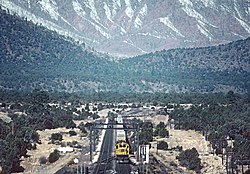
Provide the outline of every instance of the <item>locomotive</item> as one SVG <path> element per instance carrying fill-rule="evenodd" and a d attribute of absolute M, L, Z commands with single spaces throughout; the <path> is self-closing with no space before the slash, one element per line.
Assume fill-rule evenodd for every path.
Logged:
<path fill-rule="evenodd" d="M 115 156 L 118 163 L 128 163 L 129 161 L 129 157 L 130 147 L 128 143 L 125 141 L 121 140 L 117 142 L 115 148 Z"/>

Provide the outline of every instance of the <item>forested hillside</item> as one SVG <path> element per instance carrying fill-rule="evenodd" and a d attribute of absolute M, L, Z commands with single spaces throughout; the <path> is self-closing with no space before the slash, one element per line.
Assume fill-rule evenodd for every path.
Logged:
<path fill-rule="evenodd" d="M 241 40 L 224 45 L 213 47 L 182 49 L 164 50 L 127 59 L 117 61 L 113 61 L 109 56 L 95 52 L 83 44 L 75 43 L 71 39 L 60 36 L 55 32 L 51 32 L 38 24 L 34 24 L 14 15 L 10 15 L 5 11 L 1 9 L 0 26 L 0 65 L 1 69 L 0 88 L 5 89 L 31 90 L 36 89 L 40 89 L 48 91 L 57 91 L 86 93 L 99 92 L 109 92 L 128 93 L 132 92 L 141 93 L 145 92 L 149 93 L 160 92 L 158 93 L 211 92 L 222 92 L 226 93 L 230 90 L 239 93 L 245 93 L 250 91 L 250 61 L 249 57 L 250 53 L 250 39 Z"/>
<path fill-rule="evenodd" d="M 149 87 L 153 91 L 159 90 L 163 92 L 168 91 L 173 91 L 173 90 L 181 92 L 199 91 L 200 92 L 228 92 L 230 89 L 238 92 L 249 92 L 250 80 L 250 38 L 245 40 L 241 40 L 224 45 L 201 48 L 180 49 L 164 50 L 153 53 L 143 55 L 121 61 L 125 67 L 130 67 L 129 72 L 132 72 L 138 75 L 143 82 L 143 84 Z"/>
<path fill-rule="evenodd" d="M 17 16 L 11 16 L 1 9 L 0 22 L 0 48 L 0 60 L 1 74 L 0 85 L 2 88 L 13 89 L 20 89 L 31 90 L 35 88 L 40 88 L 48 90 L 64 90 L 69 92 L 87 89 L 92 90 L 97 86 L 99 80 L 102 80 L 102 75 L 98 76 L 98 74 L 109 75 L 113 74 L 111 71 L 115 64 L 99 54 L 86 48 L 84 44 L 78 45 L 80 44 L 75 43 L 69 38 L 65 38 L 38 25 L 20 18 Z"/>

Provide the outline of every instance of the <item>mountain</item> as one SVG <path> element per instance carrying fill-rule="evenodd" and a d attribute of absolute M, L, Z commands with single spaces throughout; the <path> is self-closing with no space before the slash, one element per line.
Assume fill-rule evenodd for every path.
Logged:
<path fill-rule="evenodd" d="M 97 52 L 87 47 L 82 43 L 76 42 L 70 38 L 59 35 L 37 24 L 36 25 L 29 21 L 16 15 L 9 15 L 7 11 L 0 9 L 0 89 L 9 89 L 30 91 L 36 89 L 40 89 L 48 91 L 61 91 L 68 92 L 89 93 L 96 92 L 141 93 L 145 92 L 152 93 L 158 92 L 162 93 L 207 92 L 224 92 L 233 91 L 239 93 L 250 93 L 250 38 L 233 42 L 223 45 L 200 48 L 189 48 L 164 50 L 125 59 L 117 60 L 113 60 L 108 56 Z"/>
<path fill-rule="evenodd" d="M 5 0 L 0 2 L 2 8 L 7 9 L 12 13 L 15 13 L 34 22 L 42 25 L 63 35 L 69 36 L 94 48 L 100 52 L 109 53 L 116 56 L 133 56 L 164 49 L 181 48 L 196 47 L 216 45 L 247 38 L 250 36 L 250 0 L 229 0 L 225 1 L 217 0 L 159 0 L 155 1 L 149 0 L 57 0 Z"/>
<path fill-rule="evenodd" d="M 176 49 L 158 51 L 154 53 L 147 54 L 119 61 L 123 66 L 129 68 L 128 74 L 131 74 L 138 79 L 140 88 L 133 88 L 137 91 L 140 91 L 142 86 L 145 91 L 152 92 L 161 92 L 165 93 L 178 92 L 182 93 L 185 92 L 227 92 L 231 90 L 240 93 L 245 93 L 250 91 L 250 60 L 249 58 L 250 54 L 250 38 L 233 42 L 223 45 L 200 48 Z"/>

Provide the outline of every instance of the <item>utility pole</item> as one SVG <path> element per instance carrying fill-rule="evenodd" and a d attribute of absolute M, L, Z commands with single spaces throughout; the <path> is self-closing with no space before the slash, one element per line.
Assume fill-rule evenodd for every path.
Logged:
<path fill-rule="evenodd" d="M 83 170 L 82 169 L 82 164 L 81 162 L 80 169 L 80 174 L 82 174 Z"/>
<path fill-rule="evenodd" d="M 94 138 L 93 147 L 93 151 L 96 151 L 96 145 L 97 131 L 95 129 L 93 133 L 95 134 L 93 134 Z"/>
<path fill-rule="evenodd" d="M 137 123 L 136 127 L 136 131 L 137 143 L 137 162 L 139 159 L 139 126 Z"/>
<path fill-rule="evenodd" d="M 90 162 L 92 162 L 92 129 L 93 129 L 91 125 L 90 130 L 90 147 L 89 145 L 90 151 Z"/>

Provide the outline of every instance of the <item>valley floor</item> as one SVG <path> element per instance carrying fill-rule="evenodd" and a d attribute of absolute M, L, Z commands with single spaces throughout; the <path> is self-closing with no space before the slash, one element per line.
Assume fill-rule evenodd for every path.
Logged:
<path fill-rule="evenodd" d="M 160 140 L 164 140 L 168 143 L 169 147 L 169 149 L 174 148 L 178 146 L 182 146 L 184 150 L 194 148 L 192 147 L 196 148 L 199 154 L 199 157 L 201 160 L 202 167 L 201 172 L 203 174 L 221 174 L 226 173 L 225 167 L 222 164 L 222 158 L 217 156 L 214 154 L 208 141 L 205 141 L 205 137 L 203 136 L 199 133 L 191 130 L 187 131 L 183 130 L 175 130 L 171 129 L 169 130 L 170 134 L 169 138 L 158 139 Z M 180 167 L 178 160 L 176 160 L 176 157 L 179 153 L 179 151 L 173 150 L 158 150 L 158 152 L 154 146 L 151 150 L 151 153 L 160 161 L 173 170 L 173 173 L 181 173 L 176 168 L 174 164 L 180 168 L 188 173 L 195 173 L 195 172 L 188 170 L 183 167 Z"/>
<path fill-rule="evenodd" d="M 201 133 L 190 130 L 178 130 L 172 129 L 168 127 L 170 137 L 166 138 L 159 138 L 154 140 L 160 141 L 162 140 L 168 143 L 168 150 L 157 150 L 156 148 L 157 142 L 152 142 L 152 147 L 149 152 L 158 160 L 160 161 L 168 168 L 174 173 L 180 173 L 180 174 L 184 171 L 191 174 L 196 172 L 188 170 L 184 167 L 181 167 L 176 157 L 179 153 L 179 151 L 173 149 L 178 146 L 182 146 L 184 150 L 193 148 L 196 148 L 199 154 L 199 158 L 201 159 L 202 168 L 201 173 L 204 174 L 219 174 L 226 173 L 225 168 L 222 164 L 222 159 L 214 154 L 210 144 Z M 59 148 L 62 144 L 66 144 L 69 142 L 77 141 L 80 146 L 85 147 L 85 155 L 86 161 L 89 154 L 88 150 L 89 148 L 89 142 L 88 138 L 82 136 L 79 129 L 74 129 L 78 135 L 74 136 L 69 136 L 68 132 L 72 129 L 61 128 L 57 128 L 59 129 L 54 129 L 42 131 L 38 131 L 41 140 L 41 144 L 37 144 L 37 149 L 35 150 L 28 151 L 28 155 L 31 157 L 24 158 L 21 164 L 25 169 L 24 173 L 28 174 L 35 173 L 41 174 L 45 171 L 50 173 L 54 173 L 60 169 L 64 166 L 73 161 L 74 158 L 78 158 L 83 154 L 79 149 L 74 151 L 74 152 L 62 154 L 58 161 L 54 163 L 45 165 L 40 164 L 39 159 L 42 157 L 48 157 L 51 152 L 55 149 Z M 163 121 L 166 125 L 169 119 L 168 115 L 163 115 L 157 114 L 157 108 L 153 110 L 147 109 L 147 113 L 143 108 L 136 111 L 135 119 L 136 118 L 149 121 L 156 125 Z M 50 138 L 52 133 L 61 133 L 63 136 L 63 141 L 59 144 L 52 144 Z M 112 109 L 104 109 L 98 114 L 102 117 L 106 117 L 109 111 L 112 111 Z M 126 109 L 122 114 L 131 114 L 131 112 L 134 112 L 133 109 Z M 145 116 L 150 111 L 151 115 Z"/>

